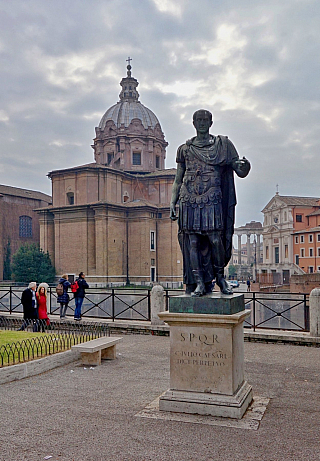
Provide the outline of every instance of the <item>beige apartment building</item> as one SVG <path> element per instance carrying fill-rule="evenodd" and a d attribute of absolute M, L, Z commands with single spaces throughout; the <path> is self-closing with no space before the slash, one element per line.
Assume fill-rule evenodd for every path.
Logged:
<path fill-rule="evenodd" d="M 177 224 L 169 219 L 169 206 L 173 181 L 175 176 L 175 169 L 164 169 L 164 165 L 167 145 L 158 119 L 152 111 L 140 103 L 137 90 L 138 82 L 131 75 L 131 65 L 127 69 L 127 76 L 121 80 L 120 100 L 106 111 L 97 128 L 93 146 L 95 162 L 72 168 L 50 172 L 49 177 L 52 182 L 52 205 L 38 210 L 40 217 L 40 244 L 43 249 L 49 251 L 58 274 L 67 273 L 76 275 L 81 271 L 85 272 L 87 281 L 115 286 L 132 283 L 142 285 L 157 281 L 171 287 L 179 286 L 182 282 L 182 258 L 177 237 Z"/>

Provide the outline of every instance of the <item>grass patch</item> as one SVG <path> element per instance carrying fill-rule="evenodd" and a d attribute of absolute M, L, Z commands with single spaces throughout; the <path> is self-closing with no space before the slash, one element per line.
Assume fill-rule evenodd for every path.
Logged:
<path fill-rule="evenodd" d="M 21 341 L 25 339 L 29 339 L 29 338 L 42 336 L 45 334 L 43 333 L 39 333 L 23 331 L 13 331 L 9 330 L 1 331 L 0 329 L 0 347 L 9 343 L 12 343 L 17 341 Z"/>
<path fill-rule="evenodd" d="M 70 349 L 72 345 L 89 340 L 89 339 L 80 335 L 56 334 L 37 333 L 21 331 L 22 332 L 8 331 L 0 331 L 0 367 L 25 362 Z"/>

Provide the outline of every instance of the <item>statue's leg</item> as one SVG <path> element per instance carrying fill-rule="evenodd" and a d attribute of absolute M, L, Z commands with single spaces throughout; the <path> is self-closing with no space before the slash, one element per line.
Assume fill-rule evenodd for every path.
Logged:
<path fill-rule="evenodd" d="M 216 278 L 216 282 L 220 289 L 223 294 L 233 294 L 232 290 L 229 286 L 224 276 L 224 271 L 225 251 L 222 240 L 221 233 L 222 232 L 216 231 L 209 234 L 209 239 L 211 244 L 212 252 L 212 256 Z"/>
<path fill-rule="evenodd" d="M 196 289 L 192 292 L 191 296 L 201 296 L 205 294 L 206 290 L 205 285 L 203 279 L 203 273 L 202 268 L 200 268 L 199 246 L 199 242 L 200 236 L 197 234 L 190 234 L 190 262 L 192 270 L 195 280 L 197 284 Z"/>

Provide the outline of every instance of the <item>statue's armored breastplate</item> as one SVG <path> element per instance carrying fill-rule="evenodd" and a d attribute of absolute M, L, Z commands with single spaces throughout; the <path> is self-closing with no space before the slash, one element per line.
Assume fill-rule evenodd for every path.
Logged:
<path fill-rule="evenodd" d="M 198 159 L 187 156 L 186 161 L 186 168 L 182 186 L 180 192 L 180 198 L 183 202 L 198 203 L 212 203 L 221 201 L 221 175 L 223 167 L 216 165 L 210 165 L 202 162 Z"/>

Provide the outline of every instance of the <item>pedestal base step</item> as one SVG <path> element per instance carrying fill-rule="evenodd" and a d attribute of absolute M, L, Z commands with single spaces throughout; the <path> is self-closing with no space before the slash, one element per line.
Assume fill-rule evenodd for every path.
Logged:
<path fill-rule="evenodd" d="M 184 413 L 215 416 L 239 419 L 241 419 L 252 400 L 252 387 L 245 381 L 243 384 L 235 394 L 231 396 L 222 394 L 215 394 L 194 392 L 174 390 L 169 389 L 160 397 L 159 404 L 159 410 L 164 411 Z"/>

